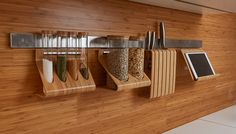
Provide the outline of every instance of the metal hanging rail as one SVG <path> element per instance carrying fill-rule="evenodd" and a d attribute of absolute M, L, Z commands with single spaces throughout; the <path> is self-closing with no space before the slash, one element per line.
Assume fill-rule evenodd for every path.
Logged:
<path fill-rule="evenodd" d="M 126 46 L 129 48 L 144 48 L 147 50 L 157 49 L 164 48 L 201 48 L 202 46 L 202 41 L 200 40 L 183 40 L 171 39 L 167 39 L 166 40 L 164 23 L 162 21 L 160 24 L 160 39 L 156 38 L 156 36 L 155 32 L 153 32 L 149 31 L 146 36 L 146 38 L 135 43 L 128 43 L 130 44 Z M 42 36 L 41 34 L 27 33 L 10 33 L 10 42 L 11 48 L 19 48 L 30 49 L 34 49 L 57 48 L 57 44 L 56 39 L 53 39 L 53 45 L 49 47 L 46 47 L 42 45 Z M 107 41 L 107 37 L 97 36 L 88 36 L 88 41 L 88 45 L 86 48 L 90 49 L 93 48 L 98 49 L 115 48 L 122 48 L 125 46 L 113 45 L 108 45 Z M 65 43 L 59 48 L 63 49 L 67 47 Z M 130 41 L 127 39 L 125 39 L 125 43 L 127 43 Z M 68 46 L 68 48 L 74 48 L 74 46 Z M 87 43 L 87 42 L 81 42 L 83 43 Z"/>
<path fill-rule="evenodd" d="M 42 45 L 42 37 L 40 34 L 26 33 L 10 33 L 11 48 L 22 48 L 26 49 L 28 48 L 35 49 L 54 48 L 56 49 L 57 47 L 56 40 L 55 38 L 53 42 L 53 46 L 48 47 Z M 106 37 L 96 36 L 88 36 L 88 47 L 85 48 L 122 48 L 123 48 L 122 46 L 114 45 L 115 46 L 108 45 Z M 128 45 L 129 48 L 144 48 L 144 40 L 141 40 L 137 42 L 139 43 L 133 43 Z M 66 44 L 61 44 L 63 45 L 59 48 L 63 48 L 62 49 L 67 47 Z M 68 48 L 74 48 L 74 46 L 68 46 Z M 128 39 L 125 39 L 125 42 L 128 43 Z M 85 43 L 87 42 L 83 42 L 81 43 Z"/>

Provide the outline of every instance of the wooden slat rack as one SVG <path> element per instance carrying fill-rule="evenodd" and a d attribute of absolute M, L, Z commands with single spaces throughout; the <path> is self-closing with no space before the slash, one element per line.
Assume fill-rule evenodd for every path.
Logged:
<path fill-rule="evenodd" d="M 145 73 L 146 71 L 148 75 L 151 80 L 150 94 L 150 98 L 153 98 L 160 97 L 172 94 L 175 92 L 176 71 L 176 50 L 174 49 L 156 49 L 158 50 L 147 51 L 145 54 L 146 63 L 145 69 Z"/>
<path fill-rule="evenodd" d="M 40 94 L 40 96 L 45 97 L 53 97 L 58 96 L 67 95 L 75 93 L 84 92 L 94 91 L 96 88 L 96 86 L 90 71 L 88 71 L 89 75 L 89 79 L 87 80 L 83 78 L 78 69 L 78 80 L 74 81 L 67 71 L 67 78 L 66 82 L 62 82 L 58 77 L 55 71 L 55 68 L 53 74 L 54 80 L 52 83 L 48 83 L 45 78 L 43 74 L 42 63 L 43 50 L 36 50 L 36 64 L 43 84 L 43 94 Z"/>

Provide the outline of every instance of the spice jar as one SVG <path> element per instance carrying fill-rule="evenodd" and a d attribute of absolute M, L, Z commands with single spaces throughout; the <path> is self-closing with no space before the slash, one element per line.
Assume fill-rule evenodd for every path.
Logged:
<path fill-rule="evenodd" d="M 53 81 L 53 61 L 52 57 L 49 56 L 49 47 L 52 47 L 52 43 L 53 33 L 50 31 L 42 31 L 42 41 L 44 49 L 43 54 L 43 74 L 45 78 L 48 83 L 52 83 Z"/>
<path fill-rule="evenodd" d="M 70 51 L 71 52 L 70 55 L 67 56 L 67 65 L 68 71 L 70 75 L 73 78 L 71 79 L 77 80 L 78 78 L 78 55 L 77 51 L 78 47 L 77 42 L 77 33 L 75 32 L 69 32 L 69 43 L 68 41 L 69 48 L 68 48 Z"/>
<path fill-rule="evenodd" d="M 140 80 L 141 79 L 143 78 L 144 66 L 144 49 L 142 48 L 130 48 L 129 51 L 129 74 L 130 74 L 136 78 Z M 131 36 L 130 35 L 129 41 L 129 45 L 136 46 L 143 46 L 139 44 L 142 43 L 139 37 Z"/>
<path fill-rule="evenodd" d="M 108 41 L 108 45 L 113 47 L 117 47 L 116 46 L 120 49 L 111 49 L 109 54 L 107 56 L 107 64 L 109 72 L 113 75 L 118 79 L 122 81 L 127 81 L 128 79 L 128 53 L 129 49 L 127 48 L 127 44 L 125 43 L 124 36 L 120 36 L 108 35 L 107 37 Z"/>
<path fill-rule="evenodd" d="M 58 38 L 59 41 L 57 45 L 58 45 L 57 49 L 58 47 L 57 63 L 57 74 L 60 80 L 64 82 L 66 81 L 67 77 L 66 72 L 67 74 L 67 56 L 66 58 L 67 50 L 65 49 L 64 50 L 63 52 L 63 48 L 65 48 L 69 47 L 68 46 L 67 32 L 59 31 L 58 34 L 59 37 Z"/>
<path fill-rule="evenodd" d="M 87 50 L 88 46 L 88 34 L 84 32 L 79 32 L 78 35 L 78 43 L 80 48 L 79 52 L 80 50 L 79 65 L 79 70 L 84 79 L 88 80 L 89 78 L 88 63 L 88 48 Z"/>

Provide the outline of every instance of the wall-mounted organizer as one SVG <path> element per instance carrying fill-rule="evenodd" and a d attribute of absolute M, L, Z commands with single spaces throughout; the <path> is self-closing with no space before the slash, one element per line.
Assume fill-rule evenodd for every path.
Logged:
<path fill-rule="evenodd" d="M 150 93 L 150 98 L 154 98 L 164 96 L 175 93 L 176 70 L 177 58 L 177 48 L 181 48 L 190 72 L 193 79 L 195 80 L 190 66 L 187 61 L 187 59 L 185 55 L 186 53 L 184 52 L 189 52 L 194 50 L 200 50 L 198 49 L 202 47 L 202 41 L 196 40 L 181 40 L 171 39 L 167 39 L 166 40 L 164 23 L 160 23 L 160 38 L 156 40 L 155 39 L 156 36 L 154 36 L 155 32 L 150 31 L 147 33 L 146 40 L 147 43 L 146 48 L 152 51 L 146 51 L 145 54 L 145 71 L 148 76 L 151 80 Z M 217 75 L 212 75 L 202 78 L 198 78 L 198 80 L 203 80 L 203 79 L 215 77 Z M 158 43 L 153 43 L 153 42 L 157 42 Z"/>
<path fill-rule="evenodd" d="M 116 45 L 121 46 L 124 48 L 114 49 L 109 49 L 108 53 L 106 53 L 107 49 L 106 51 L 102 50 L 99 51 L 98 59 L 101 64 L 106 71 L 107 73 L 107 78 L 106 82 L 108 87 L 117 91 L 120 91 L 126 89 L 130 89 L 143 87 L 150 86 L 151 84 L 150 80 L 144 72 L 143 67 L 144 69 L 144 48 L 130 48 L 126 47 L 129 45 L 136 46 L 142 46 L 143 42 L 142 41 L 138 39 L 134 39 L 134 37 L 132 37 L 126 42 L 124 37 L 120 36 L 116 36 L 110 35 L 108 36 L 107 37 L 108 41 L 108 45 Z"/>
<path fill-rule="evenodd" d="M 166 42 L 164 25 L 162 22 L 160 25 L 160 39 L 157 40 L 158 43 L 152 43 L 156 41 L 155 36 L 156 38 L 155 33 L 157 32 L 148 32 L 146 40 L 152 40 L 147 42 L 150 44 L 148 45 L 151 51 L 146 51 L 145 54 L 145 71 L 148 75 L 151 80 L 150 95 L 151 100 L 153 98 L 160 97 L 172 94 L 175 92 L 176 71 L 176 65 L 177 57 L 176 50 L 174 49 L 169 49 L 169 46 L 176 47 L 177 47 L 176 44 L 167 46 Z M 196 47 L 201 46 L 197 43 L 192 46 L 192 47 Z M 177 42 L 174 39 L 173 42 Z M 195 42 L 199 42 L 197 41 L 192 41 Z M 180 46 L 183 47 L 185 46 Z"/>
<path fill-rule="evenodd" d="M 66 32 L 60 31 L 56 33 L 49 31 L 42 31 L 42 44 L 46 48 L 42 50 L 36 50 L 36 63 L 43 85 L 43 95 L 41 96 L 50 97 L 55 96 L 66 95 L 74 93 L 83 92 L 94 91 L 96 87 L 92 76 L 90 71 L 88 67 L 87 59 L 86 44 L 87 37 L 86 33 Z M 51 47 L 56 44 L 57 49 Z M 67 46 L 72 46 L 70 48 Z"/>
<path fill-rule="evenodd" d="M 218 74 L 216 74 L 212 65 L 208 57 L 206 52 L 204 50 L 200 49 L 181 49 L 181 52 L 183 56 L 190 73 L 192 79 L 196 81 L 198 81 L 215 78 L 216 77 L 220 75 Z"/>
<path fill-rule="evenodd" d="M 96 87 L 91 73 L 88 66 L 87 55 L 87 49 L 99 49 L 98 58 L 99 61 L 107 73 L 107 79 L 106 77 L 107 86 L 118 91 L 126 89 L 145 87 L 150 86 L 150 98 L 153 98 L 163 96 L 174 93 L 175 87 L 176 58 L 176 51 L 174 48 L 202 48 L 202 41 L 198 40 L 188 40 L 166 39 L 164 23 L 160 23 L 160 38 L 156 38 L 156 32 L 147 31 L 146 39 L 132 36 L 128 38 L 121 36 L 116 36 L 112 35 L 106 36 L 93 36 L 82 33 L 70 32 L 65 32 L 61 31 L 56 33 L 48 31 L 45 31 L 41 33 L 10 33 L 11 44 L 11 48 L 36 49 L 36 63 L 42 80 L 44 96 L 48 97 L 51 96 L 56 96 L 87 91 L 93 91 Z"/>

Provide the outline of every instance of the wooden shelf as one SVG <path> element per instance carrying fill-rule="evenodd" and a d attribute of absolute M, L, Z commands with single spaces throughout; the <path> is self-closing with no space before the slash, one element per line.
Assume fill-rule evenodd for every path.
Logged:
<path fill-rule="evenodd" d="M 58 77 L 54 68 L 53 77 L 54 79 L 52 83 L 48 83 L 44 77 L 43 73 L 42 62 L 42 50 L 36 50 L 36 64 L 43 84 L 43 97 L 53 97 L 58 96 L 67 95 L 75 93 L 83 92 L 94 91 L 96 88 L 96 86 L 90 71 L 89 69 L 89 78 L 88 80 L 84 79 L 78 69 L 78 80 L 75 81 L 69 74 L 67 71 L 67 78 L 66 82 L 62 82 Z"/>
<path fill-rule="evenodd" d="M 142 80 L 139 80 L 132 76 L 133 75 L 128 74 L 129 79 L 127 80 L 129 81 L 121 81 L 114 76 L 108 71 L 107 64 L 106 60 L 107 56 L 106 54 L 103 54 L 103 50 L 99 50 L 98 59 L 101 64 L 106 71 L 109 76 L 115 84 L 117 86 L 116 89 L 118 91 L 124 90 L 127 89 L 132 89 L 137 88 L 150 86 L 151 84 L 151 82 L 147 75 L 144 72 L 144 76 Z"/>

